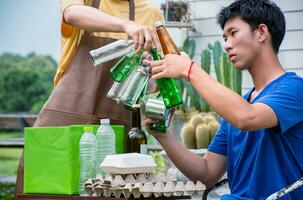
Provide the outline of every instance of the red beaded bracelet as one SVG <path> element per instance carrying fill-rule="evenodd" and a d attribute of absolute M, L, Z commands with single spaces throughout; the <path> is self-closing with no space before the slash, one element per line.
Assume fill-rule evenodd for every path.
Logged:
<path fill-rule="evenodd" d="M 192 67 L 195 62 L 195 61 L 192 60 L 189 68 L 187 78 L 188 82 L 190 82 L 190 75 Z"/>

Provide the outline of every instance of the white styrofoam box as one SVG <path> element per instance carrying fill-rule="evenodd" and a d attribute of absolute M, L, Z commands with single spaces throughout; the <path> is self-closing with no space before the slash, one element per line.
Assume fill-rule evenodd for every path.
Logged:
<path fill-rule="evenodd" d="M 156 165 L 152 157 L 153 156 L 136 153 L 124 153 L 126 154 L 122 154 L 110 155 L 106 156 L 104 160 L 101 164 L 100 166 L 106 173 L 115 174 L 123 174 L 144 173 L 154 173 L 155 171 Z"/>

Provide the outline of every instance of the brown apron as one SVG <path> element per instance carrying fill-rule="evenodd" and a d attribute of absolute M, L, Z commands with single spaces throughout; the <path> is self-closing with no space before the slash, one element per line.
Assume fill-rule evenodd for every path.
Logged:
<path fill-rule="evenodd" d="M 49 98 L 43 107 L 34 125 L 35 127 L 52 126 L 59 126 L 79 124 L 99 124 L 100 118 L 110 118 L 112 124 L 121 124 L 126 126 L 126 134 L 131 126 L 131 112 L 125 109 L 123 104 L 118 104 L 114 101 L 106 97 L 106 95 L 113 83 L 113 81 L 109 75 L 109 69 L 118 61 L 116 60 L 105 63 L 102 67 L 94 67 L 91 59 L 89 53 L 90 50 L 95 49 L 115 41 L 114 39 L 94 36 L 87 32 L 85 32 L 81 40 L 77 51 L 67 70 L 51 94 Z M 23 194 L 23 154 L 22 156 L 18 168 L 16 188 L 16 194 Z M 130 20 L 134 20 L 134 0 L 129 0 Z M 100 0 L 93 0 L 92 7 L 99 8 Z M 124 144 L 128 144 L 126 140 Z"/>

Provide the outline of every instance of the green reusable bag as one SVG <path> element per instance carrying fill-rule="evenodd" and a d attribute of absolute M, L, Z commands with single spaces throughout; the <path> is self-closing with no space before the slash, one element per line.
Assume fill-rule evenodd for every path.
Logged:
<path fill-rule="evenodd" d="M 79 182 L 80 167 L 79 160 L 79 141 L 84 131 L 83 130 L 85 126 L 92 126 L 95 134 L 99 126 L 100 125 L 74 125 L 72 126 L 44 127 L 25 128 L 24 163 L 24 193 L 29 194 L 60 194 L 69 195 L 78 194 L 79 190 L 78 186 Z M 124 125 L 112 125 L 116 135 L 116 153 L 124 153 Z"/>

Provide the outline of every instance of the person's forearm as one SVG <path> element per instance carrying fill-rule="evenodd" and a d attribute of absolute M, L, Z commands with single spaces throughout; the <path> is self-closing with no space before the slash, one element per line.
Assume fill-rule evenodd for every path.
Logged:
<path fill-rule="evenodd" d="M 190 76 L 190 82 L 195 88 L 198 92 L 214 110 L 218 114 L 226 120 L 237 127 L 241 129 L 245 128 L 245 124 L 250 118 L 251 105 L 247 102 L 239 95 L 233 91 L 223 85 L 219 83 L 204 71 L 196 63 L 192 68 Z"/>
<path fill-rule="evenodd" d="M 201 157 L 200 157 L 189 151 L 182 145 L 176 140 L 171 132 L 168 133 L 164 135 L 157 135 L 156 137 L 159 142 L 169 157 L 180 171 L 184 174 L 190 179 L 194 181 L 198 181 L 198 180 L 204 183 L 205 185 L 211 178 L 207 176 L 209 175 L 205 160 Z M 212 184 L 214 183 L 209 183 Z"/>
<path fill-rule="evenodd" d="M 65 22 L 79 28 L 92 32 L 101 32 L 105 31 L 114 32 L 124 32 L 124 28 L 123 27 L 128 21 L 123 19 L 108 15 L 108 14 L 102 12 L 97 9 L 88 6 L 78 5 L 71 5 L 65 9 L 63 15 Z"/>

